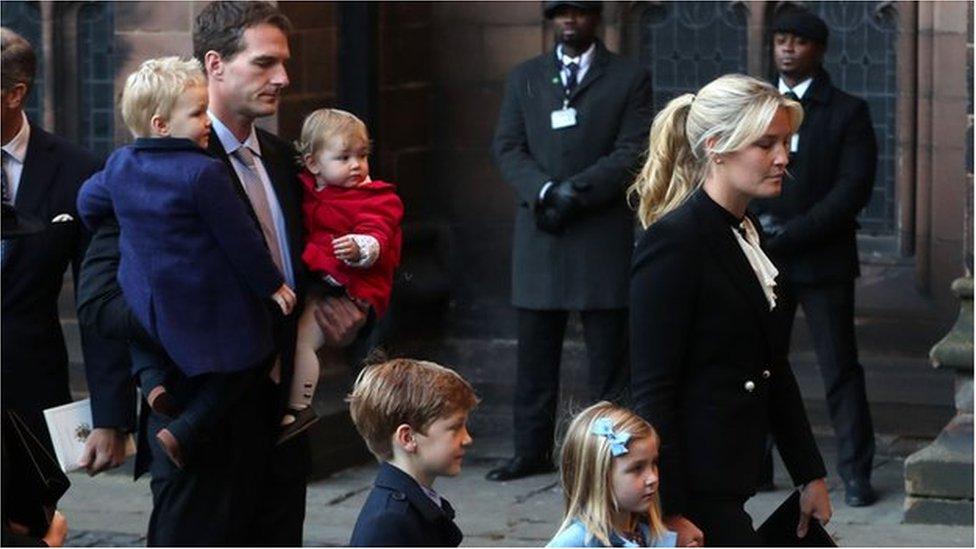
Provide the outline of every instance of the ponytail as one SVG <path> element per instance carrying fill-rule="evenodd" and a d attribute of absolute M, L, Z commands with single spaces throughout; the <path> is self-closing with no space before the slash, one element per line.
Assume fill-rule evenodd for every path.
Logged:
<path fill-rule="evenodd" d="M 628 198 L 637 198 L 637 216 L 643 227 L 647 227 L 684 202 L 700 184 L 702 163 L 695 157 L 686 129 L 687 118 L 695 95 L 688 93 L 671 100 L 655 117 L 649 133 L 649 147 L 646 160 L 639 175 L 629 189 Z"/>

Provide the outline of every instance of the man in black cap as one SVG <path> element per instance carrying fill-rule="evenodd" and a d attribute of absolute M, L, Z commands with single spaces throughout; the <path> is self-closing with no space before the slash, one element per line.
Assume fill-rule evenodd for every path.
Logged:
<path fill-rule="evenodd" d="M 600 2 L 544 2 L 544 15 L 552 21 L 557 44 L 554 50 L 524 62 L 510 73 L 493 144 L 494 157 L 503 177 L 516 190 L 516 213 L 513 248 L 512 299 L 518 313 L 518 361 L 514 408 L 514 458 L 488 473 L 488 480 L 507 480 L 553 470 L 551 455 L 556 412 L 561 351 L 569 311 L 580 311 L 589 362 L 590 398 L 615 400 L 624 390 L 627 378 L 627 309 L 630 259 L 633 243 L 633 217 L 624 196 L 637 168 L 651 120 L 651 87 L 649 75 L 640 66 L 608 51 L 596 37 L 602 7 Z"/>
<path fill-rule="evenodd" d="M 876 142 L 867 103 L 834 87 L 822 64 L 829 34 L 825 22 L 809 11 L 792 9 L 778 16 L 773 23 L 773 58 L 779 74 L 779 91 L 800 101 L 806 114 L 799 131 L 792 139 L 789 170 L 793 177 L 777 198 L 754 201 L 754 209 L 769 237 L 766 247 L 782 274 L 777 278 L 779 298 L 777 308 L 782 330 L 777 337 L 783 353 L 788 353 L 791 332 L 797 304 L 803 307 L 824 381 L 830 416 L 838 441 L 838 471 L 846 486 L 845 501 L 852 506 L 868 506 L 877 499 L 870 482 L 875 443 L 862 366 L 858 360 L 854 326 L 854 279 L 860 274 L 856 244 L 857 214 L 869 202 L 875 175 L 877 156 Z"/>

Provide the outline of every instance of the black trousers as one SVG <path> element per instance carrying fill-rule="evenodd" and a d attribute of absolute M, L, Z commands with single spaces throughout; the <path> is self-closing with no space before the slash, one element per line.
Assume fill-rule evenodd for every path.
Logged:
<path fill-rule="evenodd" d="M 743 496 L 719 496 L 695 494 L 690 494 L 685 517 L 692 522 L 704 533 L 704 546 L 733 547 L 757 547 L 762 545 L 760 538 L 753 528 L 751 518 L 744 509 L 744 504 L 748 498 Z"/>
<path fill-rule="evenodd" d="M 273 446 L 280 418 L 277 413 L 277 390 L 266 376 L 254 383 L 232 407 L 227 417 L 202 437 L 184 469 L 177 469 L 167 457 L 154 436 L 169 420 L 151 412 L 148 423 L 148 439 L 152 454 L 151 465 L 153 504 L 146 543 L 151 546 L 302 546 L 307 473 L 309 464 L 308 441 L 303 435 L 281 446 Z M 179 376 L 168 388 L 182 405 L 190 401 L 199 389 L 199 382 Z"/>
<path fill-rule="evenodd" d="M 809 326 L 817 359 L 823 379 L 830 418 L 838 441 L 838 472 L 843 480 L 870 479 L 875 448 L 873 425 L 867 400 L 863 367 L 859 364 L 854 324 L 854 281 L 817 285 L 783 283 L 774 313 L 781 331 L 777 335 L 777 344 L 782 345 L 783 352 L 788 352 L 797 305 L 802 306 Z"/>
<path fill-rule="evenodd" d="M 559 374 L 564 335 L 569 311 L 546 311 L 518 309 L 518 334 L 517 373 L 514 408 L 514 443 L 516 455 L 534 458 L 552 455 L 559 386 Z M 627 322 L 628 314 L 626 309 L 580 311 L 589 365 L 589 395 L 592 402 L 603 399 L 618 401 L 622 398 L 628 377 L 627 344 Z"/>

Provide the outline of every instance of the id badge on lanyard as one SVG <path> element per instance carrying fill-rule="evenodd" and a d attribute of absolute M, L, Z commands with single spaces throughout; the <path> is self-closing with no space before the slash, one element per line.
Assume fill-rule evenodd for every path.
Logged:
<path fill-rule="evenodd" d="M 551 112 L 551 128 L 555 130 L 576 126 L 577 122 L 577 113 L 576 109 L 569 107 L 568 99 L 564 100 L 563 108 L 555 110 Z"/>

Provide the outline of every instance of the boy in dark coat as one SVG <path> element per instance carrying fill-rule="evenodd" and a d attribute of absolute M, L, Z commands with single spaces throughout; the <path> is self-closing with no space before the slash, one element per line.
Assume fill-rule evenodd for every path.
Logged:
<path fill-rule="evenodd" d="M 360 513 L 350 540 L 351 546 L 458 546 L 464 537 L 453 521 L 455 514 L 450 504 L 432 489 L 432 483 L 439 476 L 455 476 L 460 473 L 462 459 L 472 440 L 466 428 L 467 416 L 478 400 L 471 386 L 456 372 L 433 363 L 406 359 L 395 359 L 363 369 L 349 398 L 352 419 L 371 451 L 382 462 L 374 486 Z"/>

